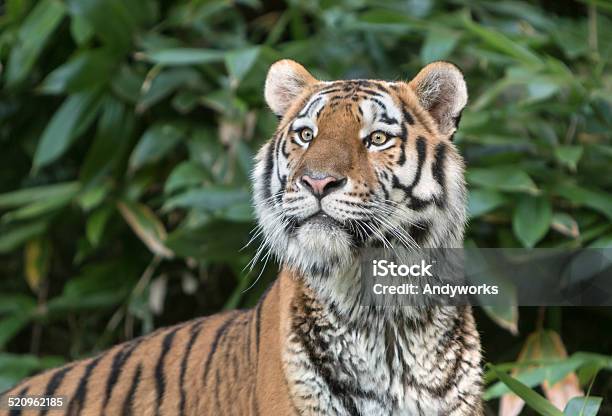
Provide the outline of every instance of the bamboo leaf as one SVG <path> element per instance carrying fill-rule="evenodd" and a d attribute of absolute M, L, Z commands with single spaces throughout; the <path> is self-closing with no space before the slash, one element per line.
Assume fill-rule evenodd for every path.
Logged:
<path fill-rule="evenodd" d="M 34 292 L 38 293 L 41 283 L 46 277 L 49 269 L 51 256 L 51 246 L 48 240 L 41 238 L 36 238 L 26 243 L 24 258 L 24 264 L 26 279 L 27 283 Z"/>
<path fill-rule="evenodd" d="M 118 209 L 125 220 L 134 232 L 153 253 L 163 258 L 171 258 L 175 255 L 164 244 L 167 234 L 162 223 L 148 207 L 142 204 L 125 201 L 122 201 L 117 204 Z"/>
<path fill-rule="evenodd" d="M 8 87 L 13 87 L 22 82 L 29 74 L 32 68 L 49 39 L 63 19 L 66 11 L 64 4 L 58 0 L 41 0 L 28 16 L 18 33 L 18 41 L 15 47 L 11 51 L 5 76 L 6 83 Z"/>
<path fill-rule="evenodd" d="M 566 416 L 597 416 L 598 413 L 603 400 L 599 397 L 577 397 L 570 400 L 565 409 L 563 414 Z"/>
<path fill-rule="evenodd" d="M 543 397 L 521 382 L 502 371 L 498 371 L 494 366 L 490 366 L 495 375 L 515 393 L 525 401 L 525 403 L 540 414 L 546 416 L 561 416 L 564 414 L 555 407 Z"/>
<path fill-rule="evenodd" d="M 83 125 L 82 121 L 87 114 L 95 114 L 100 98 L 98 91 L 86 91 L 68 97 L 49 122 L 37 146 L 33 162 L 33 170 L 38 170 L 55 161 L 65 153 L 73 142 L 79 129 L 85 129 L 88 123 Z M 89 123 L 94 119 L 89 118 Z"/>
<path fill-rule="evenodd" d="M 167 49 L 149 52 L 142 54 L 143 59 L 156 64 L 167 65 L 190 65 L 223 62 L 226 54 L 222 51 L 205 49 L 185 48 L 175 48 L 171 49 Z"/>
<path fill-rule="evenodd" d="M 173 123 L 159 123 L 154 125 L 145 132 L 141 138 L 138 144 L 132 153 L 129 163 L 131 170 L 136 170 L 146 164 L 159 160 L 174 148 L 185 135 L 185 128 L 179 124 Z"/>
<path fill-rule="evenodd" d="M 476 168 L 468 169 L 467 174 L 467 179 L 470 184 L 479 185 L 485 188 L 511 192 L 525 192 L 533 194 L 537 194 L 539 191 L 535 184 L 526 172 L 513 167 L 497 167 L 493 168 Z"/>

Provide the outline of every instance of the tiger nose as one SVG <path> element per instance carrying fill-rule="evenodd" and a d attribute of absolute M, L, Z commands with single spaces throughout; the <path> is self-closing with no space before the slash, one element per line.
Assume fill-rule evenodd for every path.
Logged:
<path fill-rule="evenodd" d="M 307 175 L 303 175 L 300 179 L 301 182 L 304 186 L 307 189 L 315 196 L 320 199 L 334 191 L 340 189 L 347 182 L 346 178 L 337 178 L 333 176 L 315 177 Z"/>

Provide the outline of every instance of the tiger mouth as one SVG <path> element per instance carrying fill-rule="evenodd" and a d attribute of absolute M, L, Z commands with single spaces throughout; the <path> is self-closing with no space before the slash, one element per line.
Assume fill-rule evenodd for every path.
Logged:
<path fill-rule="evenodd" d="M 321 210 L 314 214 L 313 214 L 306 218 L 298 222 L 297 227 L 307 224 L 312 224 L 339 228 L 344 229 L 346 228 L 344 224 L 338 220 L 332 217 L 328 214 Z"/>
<path fill-rule="evenodd" d="M 289 223 L 287 229 L 290 236 L 295 236 L 299 229 L 306 225 L 311 225 L 323 232 L 328 231 L 342 231 L 349 235 L 355 247 L 363 247 L 369 238 L 369 234 L 359 230 L 363 230 L 363 228 L 352 226 L 351 225 L 350 221 L 344 223 L 321 210 L 305 218 L 300 220 L 293 218 Z"/>

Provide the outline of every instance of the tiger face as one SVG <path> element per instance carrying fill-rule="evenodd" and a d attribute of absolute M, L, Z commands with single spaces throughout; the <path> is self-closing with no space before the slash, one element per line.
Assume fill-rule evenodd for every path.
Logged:
<path fill-rule="evenodd" d="M 339 273 L 354 265 L 360 248 L 369 247 L 458 247 L 461 243 L 465 220 L 465 191 L 462 160 L 451 141 L 467 99 L 467 91 L 461 72 L 453 65 L 441 62 L 428 65 L 410 82 L 389 82 L 373 80 L 318 81 L 299 64 L 289 60 L 282 60 L 272 65 L 266 80 L 265 97 L 269 106 L 280 119 L 275 135 L 260 150 L 254 172 L 254 196 L 256 212 L 266 245 L 281 263 L 307 276 L 327 276 Z"/>

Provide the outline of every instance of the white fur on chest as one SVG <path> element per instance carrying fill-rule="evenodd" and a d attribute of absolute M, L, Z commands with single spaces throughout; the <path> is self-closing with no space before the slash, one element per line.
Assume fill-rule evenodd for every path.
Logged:
<path fill-rule="evenodd" d="M 375 329 L 368 335 L 362 330 L 338 326 L 332 321 L 327 329 L 317 332 L 317 339 L 321 347 L 316 354 L 322 354 L 330 360 L 313 360 L 312 351 L 296 334 L 291 335 L 284 351 L 285 369 L 296 407 L 305 415 L 351 415 L 356 411 L 362 415 L 438 415 L 447 414 L 446 410 L 454 407 L 452 402 L 458 402 L 463 390 L 469 391 L 478 373 L 468 374 L 471 367 L 467 366 L 451 389 L 442 397 L 437 397 L 422 386 L 434 387 L 443 383 L 457 360 L 461 363 L 480 360 L 478 352 L 460 350 L 452 346 L 445 354 L 444 359 L 440 360 L 440 352 L 435 353 L 447 328 L 440 326 L 431 326 L 427 331 L 402 339 L 396 326 L 392 325 L 387 330 L 395 331 L 393 348 L 397 348 L 390 359 L 382 330 Z M 336 390 L 349 391 L 353 388 L 357 390 L 347 395 L 338 395 Z M 468 414 L 459 407 L 456 414 Z"/>

